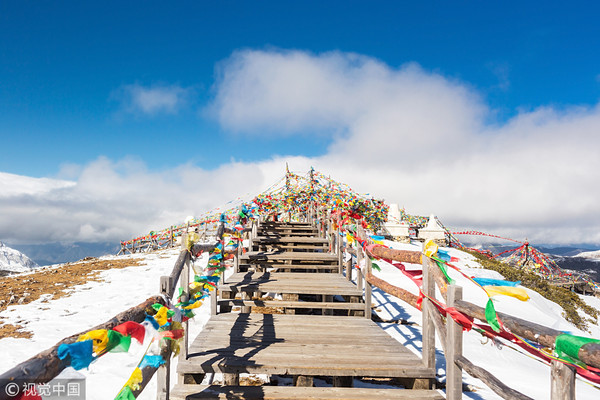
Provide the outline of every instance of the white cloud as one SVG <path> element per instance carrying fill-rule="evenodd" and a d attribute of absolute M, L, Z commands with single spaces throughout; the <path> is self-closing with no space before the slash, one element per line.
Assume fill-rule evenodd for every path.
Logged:
<path fill-rule="evenodd" d="M 5 198 L 16 197 L 24 195 L 33 195 L 40 196 L 52 191 L 70 187 L 74 185 L 74 183 L 66 180 L 43 178 L 26 177 L 8 173 L 0 172 L 0 188 L 3 188 L 0 192 L 0 199 Z"/>
<path fill-rule="evenodd" d="M 492 113 L 479 94 L 467 85 L 424 70 L 414 63 L 392 68 L 370 58 L 338 52 L 317 55 L 295 51 L 286 52 L 244 51 L 235 54 L 222 64 L 213 111 L 223 126 L 233 130 L 252 129 L 256 132 L 285 130 L 290 135 L 314 128 L 330 128 L 329 133 L 342 126 L 348 134 L 335 136 L 327 154 L 311 161 L 333 176 L 423 214 L 436 213 L 449 225 L 486 228 L 520 238 L 527 237 L 547 242 L 600 242 L 600 185 L 600 159 L 597 154 L 600 143 L 600 107 L 578 107 L 562 110 L 544 107 L 517 115 L 505 124 L 494 126 L 484 122 Z"/>
<path fill-rule="evenodd" d="M 477 91 L 467 85 L 427 71 L 412 63 L 395 69 L 368 57 L 335 52 L 316 55 L 303 52 L 243 51 L 222 62 L 210 111 L 226 129 L 257 135 L 283 131 L 286 135 L 305 134 L 313 129 L 332 137 L 325 155 L 317 157 L 271 157 L 252 163 L 230 161 L 211 171 L 188 165 L 158 172 L 149 171 L 141 161 L 133 159 L 115 160 L 101 158 L 82 166 L 67 165 L 62 175 L 69 179 L 39 186 L 40 191 L 17 190 L 0 197 L 0 240 L 20 241 L 119 240 L 165 227 L 244 195 L 258 193 L 283 175 L 286 160 L 293 170 L 307 171 L 311 165 L 358 190 L 405 206 L 409 212 L 425 215 L 435 212 L 448 227 L 478 229 L 519 239 L 529 238 L 533 243 L 600 243 L 600 156 L 600 106 L 557 110 L 548 106 L 521 113 L 502 125 L 485 124 L 492 112 Z"/>
<path fill-rule="evenodd" d="M 124 85 L 117 91 L 113 95 L 121 104 L 122 111 L 135 114 L 144 114 L 148 115 L 165 114 L 175 114 L 188 103 L 191 89 L 175 85 L 157 85 L 146 87 L 138 84 Z"/>
<path fill-rule="evenodd" d="M 209 172 L 188 164 L 160 172 L 149 171 L 141 161 L 131 158 L 115 161 L 102 157 L 80 168 L 79 175 L 68 181 L 40 179 L 0 173 L 0 185 L 14 188 L 10 192 L 4 191 L 0 197 L 0 241 L 8 241 L 12 243 L 24 243 L 123 240 L 177 223 L 182 223 L 187 215 L 197 215 L 219 206 L 225 208 L 228 201 L 245 195 L 250 196 L 260 192 L 284 173 L 283 161 L 265 161 L 255 164 L 229 163 Z"/>

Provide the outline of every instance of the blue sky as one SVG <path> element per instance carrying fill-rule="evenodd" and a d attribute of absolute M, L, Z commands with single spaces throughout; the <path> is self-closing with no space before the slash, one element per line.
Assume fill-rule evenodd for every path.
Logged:
<path fill-rule="evenodd" d="M 201 111 L 211 98 L 216 65 L 238 49 L 298 49 L 317 53 L 335 50 L 371 56 L 395 68 L 409 61 L 478 89 L 501 121 L 521 110 L 546 105 L 596 104 L 600 93 L 600 26 L 597 22 L 597 5 L 588 4 L 503 2 L 492 5 L 487 2 L 364 2 L 348 1 L 312 2 L 178 2 L 177 7 L 160 2 L 125 2 L 91 3 L 85 2 L 7 1 L 0 4 L 0 83 L 0 130 L 4 149 L 0 164 L 2 171 L 41 177 L 56 174 L 61 163 L 84 163 L 101 155 L 119 158 L 132 153 L 156 168 L 176 165 L 182 161 L 180 141 L 164 139 L 174 136 L 215 150 L 227 143 L 227 154 L 240 160 L 259 159 L 272 154 L 321 155 L 328 140 L 317 141 L 316 146 L 302 138 L 244 140 L 242 144 L 232 144 L 230 133 Z M 175 114 L 139 115 L 120 113 L 121 104 L 115 95 L 123 86 L 178 85 L 192 90 L 188 103 Z M 188 158 L 195 164 L 208 168 L 220 163 L 221 152 L 213 151 Z"/>
<path fill-rule="evenodd" d="M 169 224 L 243 193 L 260 190 L 282 172 L 285 161 L 300 171 L 313 165 L 363 191 L 374 192 L 419 214 L 437 213 L 456 227 L 474 227 L 552 242 L 600 242 L 600 211 L 588 183 L 599 180 L 595 147 L 599 145 L 600 45 L 599 6 L 592 2 L 401 2 L 313 1 L 199 2 L 85 2 L 7 1 L 0 3 L 0 165 L 5 225 L 0 240 L 39 241 L 79 237 L 88 240 L 113 239 Z M 436 181 L 449 200 L 439 204 L 420 194 L 423 181 Z M 57 237 L 28 238 L 33 232 L 66 219 L 72 220 Z M 172 198 L 190 191 L 189 179 L 205 183 L 193 193 L 202 199 L 194 208 Z M 159 198 L 138 182 L 152 182 L 172 195 Z M 129 208 L 140 209 L 121 223 L 106 223 L 109 211 L 123 219 Z M 16 226 L 28 225 L 42 213 L 38 226 L 15 233 Z M 452 175 L 452 185 L 440 181 L 438 177 Z M 238 183 L 219 187 L 222 179 Z M 574 199 L 567 194 L 588 192 Z"/>

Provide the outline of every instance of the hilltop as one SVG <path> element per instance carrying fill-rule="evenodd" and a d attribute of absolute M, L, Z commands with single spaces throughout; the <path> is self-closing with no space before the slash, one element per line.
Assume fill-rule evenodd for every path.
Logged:
<path fill-rule="evenodd" d="M 4 355 L 0 363 L 0 373 L 50 346 L 64 337 L 90 328 L 109 319 L 119 312 L 140 302 L 157 293 L 160 276 L 169 274 L 179 253 L 177 248 L 142 254 L 103 257 L 78 263 L 39 269 L 36 273 L 22 274 L 0 280 L 0 285 L 7 285 L 9 281 L 14 282 L 12 287 L 42 288 L 29 301 L 0 308 L 0 323 L 19 327 L 20 336 L 5 330 L 0 341 L 0 352 Z M 473 362 L 486 368 L 512 387 L 534 398 L 548 398 L 550 367 L 519 353 L 504 343 L 482 342 L 478 333 L 472 331 L 465 334 L 464 345 L 465 353 Z M 129 352 L 110 354 L 92 363 L 89 369 L 80 372 L 86 379 L 89 399 L 104 399 L 116 395 L 139 360 L 143 347 L 133 344 Z M 415 352 L 421 351 L 421 312 L 378 290 L 374 290 L 374 310 L 382 322 L 379 323 L 388 333 Z M 526 289 L 531 299 L 525 303 L 511 297 L 499 296 L 495 302 L 498 310 L 551 327 L 580 335 L 600 337 L 600 326 L 596 323 L 589 326 L 589 332 L 581 331 L 564 319 L 561 308 L 530 289 Z M 458 260 L 455 264 L 466 274 L 480 277 L 499 278 L 501 274 L 483 268 L 473 256 L 456 249 L 445 249 Z M 417 293 L 413 282 L 391 265 L 381 262 L 378 276 L 393 284 Z M 472 391 L 464 394 L 467 399 L 488 400 L 499 398 L 479 381 L 464 374 L 464 381 Z M 480 305 L 485 299 L 481 292 L 452 269 L 449 274 L 464 288 L 464 298 Z M 207 321 L 210 313 L 210 301 L 207 300 L 197 311 L 195 320 L 190 326 L 191 335 L 196 335 Z M 577 389 L 579 399 L 593 398 L 598 393 L 594 387 L 579 383 Z M 417 250 L 420 246 L 386 241 L 386 245 L 401 249 Z M 153 381 L 140 398 L 145 399 L 155 398 L 155 384 Z M 589 296 L 579 296 L 594 307 L 600 308 L 600 299 Z M 440 349 L 437 355 L 440 378 L 443 382 L 443 357 Z M 196 262 L 200 267 L 208 261 L 204 258 Z M 64 373 L 76 373 L 69 368 Z M 79 276 L 77 281 L 69 279 Z"/>
<path fill-rule="evenodd" d="M 0 243 L 0 276 L 16 273 L 27 272 L 39 266 L 37 264 L 24 254 L 19 251 L 8 246 L 1 242 Z"/>

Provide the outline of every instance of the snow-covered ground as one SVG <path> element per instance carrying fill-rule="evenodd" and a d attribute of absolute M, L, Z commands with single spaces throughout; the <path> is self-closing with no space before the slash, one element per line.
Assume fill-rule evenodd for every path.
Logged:
<path fill-rule="evenodd" d="M 486 369 L 510 387 L 536 399 L 550 399 L 550 367 L 544 363 L 505 346 L 498 347 L 494 343 L 485 341 L 479 333 L 471 331 L 463 334 L 463 355 L 473 363 Z M 584 332 L 576 328 L 562 317 L 562 308 L 556 304 L 547 300 L 533 290 L 526 289 L 530 298 L 526 303 L 510 296 L 494 296 L 494 304 L 497 311 L 516 316 L 549 327 L 578 335 L 600 338 L 600 325 L 590 326 L 590 332 Z M 419 311 L 378 290 L 374 290 L 374 303 L 380 304 L 378 314 L 384 319 L 400 317 L 420 324 L 422 317 Z M 420 326 L 411 325 L 381 324 L 385 330 L 410 349 L 420 353 L 422 344 Z M 491 278 L 502 278 L 499 273 L 482 268 L 471 255 L 455 249 L 445 249 L 452 257 L 457 257 L 460 261 L 451 263 L 469 276 Z M 463 289 L 463 300 L 485 307 L 488 298 L 482 290 L 455 270 L 448 268 L 448 273 Z M 418 294 L 416 285 L 392 266 L 386 263 L 377 262 L 383 271 L 376 274 L 384 280 Z M 479 380 L 463 373 L 463 381 L 480 389 L 473 393 L 465 393 L 463 397 L 474 399 L 501 399 Z M 576 386 L 578 399 L 600 399 L 600 389 L 578 378 Z M 445 376 L 445 361 L 440 345 L 436 353 L 439 376 Z M 391 247 L 408 250 L 420 250 L 419 246 L 389 242 L 385 242 Z M 581 296 L 587 303 L 599 309 L 600 299 L 589 296 Z M 438 291 L 437 299 L 441 298 Z"/>
<path fill-rule="evenodd" d="M 175 249 L 157 253 L 121 256 L 144 259 L 142 265 L 102 272 L 103 280 L 75 287 L 70 296 L 44 302 L 44 297 L 28 304 L 11 306 L 0 314 L 5 323 L 20 324 L 35 335 L 30 339 L 5 338 L 0 340 L 0 374 L 22 361 L 52 346 L 64 337 L 86 330 L 106 321 L 118 313 L 137 304 L 158 293 L 159 277 L 170 273 L 180 250 Z M 464 336 L 464 354 L 475 364 L 485 368 L 511 387 L 535 399 L 546 399 L 550 397 L 550 367 L 505 346 L 496 346 L 491 342 L 483 343 L 479 333 L 467 332 Z M 90 369 L 79 372 L 86 378 L 87 399 L 108 399 L 116 396 L 141 358 L 147 344 L 139 345 L 133 341 L 129 353 L 110 353 L 91 364 Z M 554 328 L 589 337 L 590 333 L 579 331 L 561 316 L 562 309 L 531 290 L 526 290 L 531 298 L 526 303 L 508 296 L 495 296 L 495 303 L 497 310 Z M 405 325 L 381 323 L 383 329 L 413 351 L 421 353 L 421 312 L 378 290 L 374 290 L 374 299 L 379 315 L 385 319 L 405 319 L 417 324 Z M 470 276 L 500 278 L 496 272 L 482 269 L 472 256 L 454 249 L 447 249 L 451 255 L 460 259 L 455 265 Z M 448 274 L 464 287 L 464 299 L 485 307 L 487 296 L 477 287 L 457 272 L 451 269 Z M 380 261 L 381 272 L 375 274 L 387 281 L 417 293 L 416 285 L 392 266 Z M 463 381 L 477 388 L 475 392 L 464 393 L 464 397 L 471 399 L 499 399 L 496 395 L 481 382 L 464 374 Z M 190 324 L 190 333 L 194 338 L 209 319 L 210 300 L 196 311 L 197 317 Z M 600 399 L 600 390 L 578 379 L 577 384 L 577 399 Z M 156 383 L 154 379 L 139 398 L 154 399 L 156 395 Z M 444 361 L 442 349 L 438 345 L 437 362 L 440 377 L 444 377 Z M 395 248 L 419 250 L 417 246 L 392 242 L 386 242 Z M 600 309 L 600 299 L 585 296 L 585 301 Z M 600 326 L 591 326 L 591 337 L 600 338 Z M 69 367 L 64 374 L 74 374 Z M 171 382 L 176 382 L 174 374 Z M 176 362 L 171 371 L 176 369 Z"/>

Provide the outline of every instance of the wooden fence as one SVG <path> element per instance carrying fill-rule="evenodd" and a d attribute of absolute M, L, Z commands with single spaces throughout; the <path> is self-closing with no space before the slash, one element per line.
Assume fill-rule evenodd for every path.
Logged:
<path fill-rule="evenodd" d="M 462 398 L 462 372 L 466 373 L 481 380 L 504 399 L 531 399 L 523 394 L 509 387 L 483 368 L 475 365 L 462 355 L 462 326 L 449 317 L 445 319 L 430 299 L 435 300 L 435 286 L 437 285 L 447 305 L 472 318 L 486 322 L 484 308 L 462 300 L 462 287 L 447 284 L 439 269 L 420 252 L 397 250 L 381 247 L 365 250 L 361 245 L 354 248 L 344 243 L 339 226 L 325 210 L 310 208 L 308 213 L 296 217 L 316 225 L 321 236 L 329 238 L 330 249 L 339 255 L 340 274 L 344 267 L 348 281 L 356 270 L 356 284 L 365 291 L 365 317 L 371 318 L 372 290 L 374 286 L 418 309 L 418 296 L 382 280 L 372 274 L 371 258 L 382 258 L 401 262 L 421 263 L 423 267 L 423 281 L 422 290 L 426 297 L 422 300 L 423 358 L 425 366 L 435 368 L 435 333 L 439 336 L 446 360 L 446 399 L 454 400 Z M 183 291 L 180 301 L 189 298 L 192 256 L 201 250 L 210 251 L 222 242 L 224 233 L 231 232 L 221 222 L 214 231 L 204 230 L 201 236 L 203 243 L 195 243 L 190 249 L 183 248 L 170 275 L 161 277 L 160 282 L 161 296 L 150 298 L 139 305 L 121 313 L 105 323 L 91 329 L 108 329 L 126 321 L 142 322 L 150 305 L 156 303 L 170 305 L 178 285 Z M 69 358 L 60 361 L 56 353 L 59 344 L 76 342 L 79 334 L 64 339 L 51 348 L 14 367 L 0 376 L 0 400 L 4 399 L 4 388 L 11 381 L 18 380 L 48 382 L 70 364 Z M 508 315 L 497 313 L 506 328 L 526 339 L 553 348 L 556 337 L 562 332 Z M 575 399 L 575 373 L 574 368 L 553 360 L 550 373 L 552 399 Z M 161 367 L 146 366 L 142 371 L 143 381 L 133 393 L 136 398 L 156 372 L 157 374 L 159 399 L 168 398 L 170 383 L 170 369 L 171 347 L 163 344 L 160 353 L 167 362 Z M 600 344 L 583 345 L 578 355 L 581 361 L 591 366 L 600 368 Z M 251 221 L 251 226 L 243 231 L 251 247 L 263 217 Z M 183 341 L 179 357 L 185 359 L 188 355 L 188 326 L 185 322 Z M 242 249 L 241 242 L 235 252 L 232 266 L 237 273 L 239 265 L 238 257 Z M 211 313 L 217 313 L 216 289 L 211 294 Z M 370 240 L 358 223 L 358 238 Z M 355 256 L 343 263 L 344 252 Z M 354 257 L 359 268 L 354 268 Z"/>
<path fill-rule="evenodd" d="M 462 300 L 462 287 L 447 284 L 439 268 L 423 253 L 391 249 L 383 247 L 374 247 L 369 255 L 359 245 L 356 250 L 348 249 L 355 252 L 359 266 L 363 258 L 369 260 L 369 256 L 402 262 L 417 263 L 422 259 L 423 277 L 422 289 L 424 296 L 421 307 L 423 318 L 422 324 L 423 346 L 423 359 L 426 366 L 435 368 L 435 333 L 439 336 L 446 360 L 446 395 L 449 400 L 462 399 L 462 371 L 482 381 L 502 398 L 523 400 L 531 398 L 509 387 L 485 369 L 475 365 L 462 355 L 462 326 L 449 317 L 445 321 L 441 313 L 433 303 L 436 284 L 448 307 L 453 307 L 464 315 L 487 323 L 484 308 Z M 506 328 L 515 334 L 545 347 L 553 348 L 557 336 L 563 332 L 502 313 L 496 313 Z M 553 359 L 550 371 L 552 400 L 575 400 L 575 368 Z M 413 307 L 418 308 L 418 297 L 404 289 L 394 286 L 373 276 L 369 262 L 365 268 L 360 268 L 357 282 L 360 286 L 362 281 L 366 281 L 368 286 L 372 285 L 402 300 Z M 579 353 L 579 359 L 586 364 L 600 369 L 600 344 L 589 343 L 583 346 Z M 362 240 L 369 240 L 359 227 L 358 234 Z M 365 297 L 371 290 L 365 286 Z"/>

